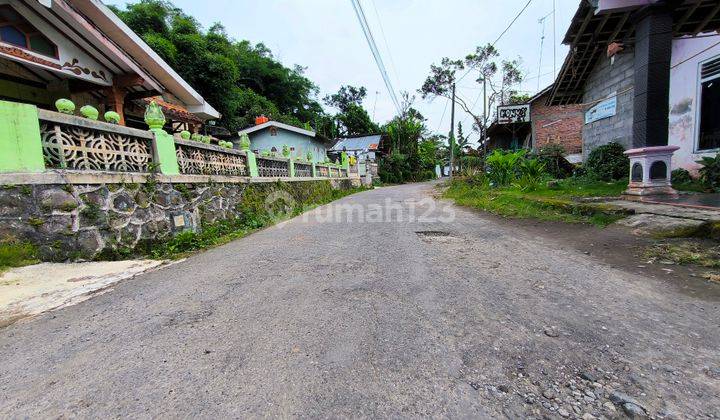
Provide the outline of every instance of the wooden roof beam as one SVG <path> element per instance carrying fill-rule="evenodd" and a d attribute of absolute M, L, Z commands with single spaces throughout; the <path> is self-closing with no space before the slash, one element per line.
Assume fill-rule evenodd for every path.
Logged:
<path fill-rule="evenodd" d="M 718 2 L 716 6 L 713 8 L 711 12 L 706 15 L 705 19 L 697 26 L 693 32 L 693 36 L 697 36 L 699 33 L 703 32 L 703 30 L 712 19 L 714 19 L 720 10 L 720 2 Z"/>
<path fill-rule="evenodd" d="M 571 48 L 577 45 L 578 42 L 590 22 L 594 16 L 594 12 L 593 9 L 589 9 L 589 10 L 579 29 L 571 46 Z"/>
<path fill-rule="evenodd" d="M 612 15 L 613 14 L 609 13 L 605 14 L 602 20 L 595 30 L 591 39 L 591 43 L 595 45 L 593 46 L 589 56 L 587 56 L 588 52 L 591 50 L 590 45 L 587 45 L 582 57 L 581 57 L 580 61 L 585 63 L 579 73 L 581 77 L 578 77 L 573 87 L 577 89 L 581 83 L 585 80 L 585 75 L 589 68 L 590 64 L 595 62 L 595 56 L 599 45 L 597 41 L 598 36 Z"/>
<path fill-rule="evenodd" d="M 688 20 L 695 12 L 702 3 L 703 2 L 699 1 L 696 3 L 686 11 L 683 15 L 674 26 L 674 31 L 679 31 L 680 29 Z"/>

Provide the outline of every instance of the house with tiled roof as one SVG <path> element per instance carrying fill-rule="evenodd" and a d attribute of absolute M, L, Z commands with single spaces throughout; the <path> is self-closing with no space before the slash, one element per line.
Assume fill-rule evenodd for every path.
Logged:
<path fill-rule="evenodd" d="M 182 130 L 196 131 L 205 121 L 219 118 L 220 114 L 107 7 L 100 0 L 0 0 L 0 99 L 32 104 L 42 109 L 54 109 L 56 100 L 63 98 L 72 100 L 78 109 L 88 104 L 97 109 L 101 118 L 107 110 L 119 114 L 119 124 L 131 127 L 146 128 L 142 118 L 146 106 L 152 98 L 163 108 L 167 117 L 167 127 L 176 132 Z"/>

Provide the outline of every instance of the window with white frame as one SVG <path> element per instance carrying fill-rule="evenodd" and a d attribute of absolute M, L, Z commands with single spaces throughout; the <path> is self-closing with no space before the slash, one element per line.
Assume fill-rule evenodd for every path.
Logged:
<path fill-rule="evenodd" d="M 720 57 L 718 57 L 701 64 L 700 73 L 699 121 L 698 140 L 698 151 L 720 149 Z"/>

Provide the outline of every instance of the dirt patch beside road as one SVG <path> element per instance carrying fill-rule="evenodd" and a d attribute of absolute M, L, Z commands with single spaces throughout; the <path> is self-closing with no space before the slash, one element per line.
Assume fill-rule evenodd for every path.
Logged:
<path fill-rule="evenodd" d="M 661 240 L 649 237 L 633 235 L 630 230 L 622 226 L 610 226 L 602 228 L 584 224 L 574 224 L 526 219 L 508 219 L 481 212 L 484 217 L 504 226 L 521 229 L 530 234 L 540 236 L 560 242 L 560 249 L 577 250 L 615 268 L 621 269 L 633 274 L 646 276 L 662 284 L 668 285 L 685 294 L 707 300 L 720 300 L 720 288 L 717 283 L 703 278 L 707 273 L 719 273 L 720 270 L 691 264 L 684 265 L 664 263 L 658 260 L 652 261 L 645 256 L 647 250 L 658 243 L 690 243 L 708 247 L 716 247 L 719 242 L 707 239 L 688 238 L 666 239 Z"/>

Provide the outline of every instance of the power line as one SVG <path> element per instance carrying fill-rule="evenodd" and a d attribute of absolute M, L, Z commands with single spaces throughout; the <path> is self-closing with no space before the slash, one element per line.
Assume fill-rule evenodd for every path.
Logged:
<path fill-rule="evenodd" d="M 394 61 L 384 30 L 381 19 L 376 6 L 375 0 L 371 0 L 372 5 L 374 9 L 378 24 L 380 28 L 381 34 L 383 38 L 387 53 L 390 61 L 390 65 L 396 80 L 395 81 L 399 83 L 400 80 L 397 71 Z"/>
<path fill-rule="evenodd" d="M 498 43 L 514 24 L 517 20 L 525 11 L 529 6 L 533 0 L 528 0 L 527 2 L 503 31 L 491 45 L 493 47 Z M 472 68 L 470 68 L 455 82 L 458 83 L 464 79 L 472 70 Z M 470 110 L 474 109 L 475 105 L 478 101 L 483 95 L 481 91 Z M 468 119 L 467 114 L 463 121 L 464 122 Z M 487 113 L 487 110 L 483 111 Z"/>
<path fill-rule="evenodd" d="M 525 5 L 505 29 L 492 44 L 493 46 L 497 44 L 502 37 L 507 33 L 512 26 L 522 14 L 528 7 L 532 1 L 533 0 L 528 0 L 528 1 Z"/>
<path fill-rule="evenodd" d="M 442 126 L 443 120 L 444 122 L 444 117 L 446 113 L 449 101 L 448 99 L 445 103 L 445 105 L 441 118 L 440 122 L 436 131 L 439 132 Z"/>
<path fill-rule="evenodd" d="M 372 53 L 385 84 L 387 90 L 395 106 L 398 113 L 401 113 L 401 107 L 396 95 L 377 46 L 367 21 L 366 17 L 359 0 L 351 0 L 354 10 L 364 34 Z"/>
<path fill-rule="evenodd" d="M 528 0 L 524 7 L 523 7 L 510 23 L 505 29 L 491 45 L 494 47 L 500 40 L 509 30 L 517 20 L 524 12 L 528 7 L 531 4 L 532 0 Z M 458 81 L 458 82 L 462 80 L 470 73 L 472 69 L 468 69 L 468 70 Z"/>
<path fill-rule="evenodd" d="M 470 110 L 474 110 L 474 109 L 477 104 L 477 103 L 482 96 L 483 94 L 482 90 L 477 96 L 470 109 Z M 467 120 L 470 117 L 467 114 L 461 123 L 462 124 L 464 124 Z"/>
<path fill-rule="evenodd" d="M 555 27 L 555 15 L 556 11 L 555 6 L 555 0 L 553 0 L 553 78 L 557 69 L 557 39 L 555 39 L 557 35 L 557 31 Z"/>
<path fill-rule="evenodd" d="M 381 55 L 379 50 L 377 47 L 375 40 L 361 4 L 358 0 L 350 0 L 353 4 L 355 11 L 368 43 L 377 65 L 383 79 L 393 102 L 399 114 L 401 112 L 401 108 L 391 81 L 389 77 Z"/>

